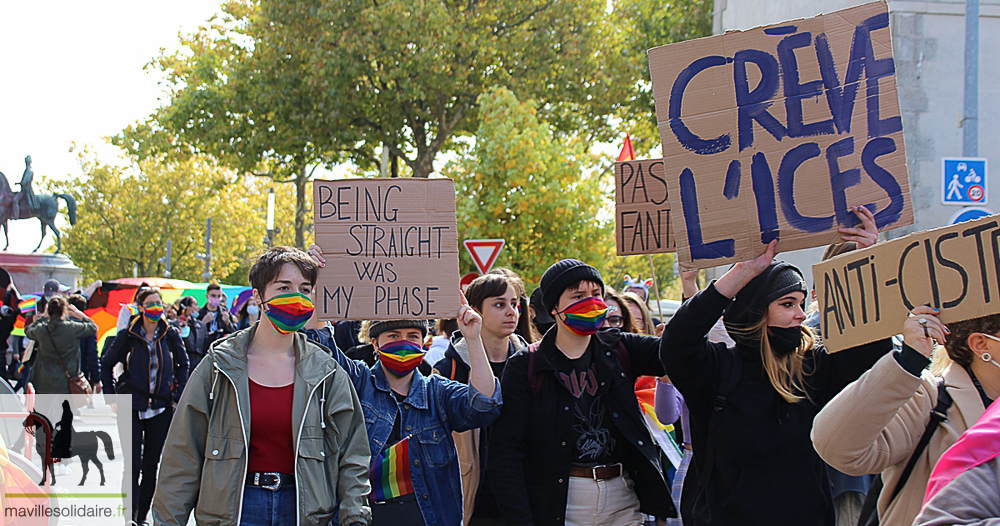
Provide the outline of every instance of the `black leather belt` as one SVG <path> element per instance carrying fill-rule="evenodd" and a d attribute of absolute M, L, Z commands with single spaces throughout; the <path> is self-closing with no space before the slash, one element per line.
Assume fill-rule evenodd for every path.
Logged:
<path fill-rule="evenodd" d="M 254 486 L 273 491 L 277 491 L 284 485 L 294 485 L 294 476 L 289 474 L 285 474 L 270 472 L 255 472 L 248 473 L 245 482 L 246 486 Z"/>

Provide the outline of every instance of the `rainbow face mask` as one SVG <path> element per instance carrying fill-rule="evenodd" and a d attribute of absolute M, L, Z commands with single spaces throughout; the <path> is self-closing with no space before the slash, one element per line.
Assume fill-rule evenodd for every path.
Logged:
<path fill-rule="evenodd" d="M 386 370 L 396 378 L 402 378 L 409 374 L 417 368 L 423 360 L 424 352 L 423 348 L 416 344 L 407 340 L 397 340 L 381 346 L 380 351 L 380 361 Z"/>
<path fill-rule="evenodd" d="M 604 320 L 607 315 L 608 307 L 602 300 L 595 297 L 589 297 L 578 301 L 567 307 L 562 313 L 565 317 L 563 324 L 573 333 L 580 336 L 587 336 L 595 334 L 599 329 Z"/>
<path fill-rule="evenodd" d="M 282 334 L 288 334 L 300 330 L 311 318 L 315 309 L 311 299 L 306 295 L 299 293 L 288 293 L 277 295 L 263 303 L 268 306 L 266 316 L 277 331 Z"/>
<path fill-rule="evenodd" d="M 161 319 L 164 312 L 164 308 L 162 304 L 152 304 L 143 307 L 143 315 L 149 322 L 153 323 L 157 323 Z"/>

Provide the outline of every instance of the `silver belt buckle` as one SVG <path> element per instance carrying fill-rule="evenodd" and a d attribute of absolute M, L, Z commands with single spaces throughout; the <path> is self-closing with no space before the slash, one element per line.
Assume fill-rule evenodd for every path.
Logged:
<path fill-rule="evenodd" d="M 598 466 L 594 466 L 592 469 L 592 477 L 595 482 L 597 482 L 601 479 L 598 479 L 597 472 L 598 469 L 608 467 L 607 465 L 602 465 Z"/>
<path fill-rule="evenodd" d="M 277 491 L 281 486 L 281 477 L 279 473 L 272 473 L 264 473 L 265 476 L 269 475 L 274 477 L 275 481 L 273 485 L 262 485 L 259 487 L 273 491 Z"/>

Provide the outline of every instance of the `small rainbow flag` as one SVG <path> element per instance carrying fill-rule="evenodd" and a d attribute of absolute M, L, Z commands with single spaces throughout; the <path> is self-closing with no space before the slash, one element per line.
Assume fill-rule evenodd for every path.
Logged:
<path fill-rule="evenodd" d="M 35 297 L 31 297 L 24 300 L 19 303 L 19 309 L 22 314 L 30 314 L 35 312 L 36 308 L 37 298 Z"/>
<path fill-rule="evenodd" d="M 414 493 L 410 474 L 409 447 L 409 436 L 384 451 L 374 460 L 371 466 L 369 475 L 372 488 L 371 498 L 376 502 L 383 502 L 390 499 Z"/>
<path fill-rule="evenodd" d="M 122 303 L 121 307 L 126 309 L 130 312 L 130 316 L 135 316 L 139 314 L 139 312 L 138 308 L 134 303 L 130 303 L 126 304 Z"/>

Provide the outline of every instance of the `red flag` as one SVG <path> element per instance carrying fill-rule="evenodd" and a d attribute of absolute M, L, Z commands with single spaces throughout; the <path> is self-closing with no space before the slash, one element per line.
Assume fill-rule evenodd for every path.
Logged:
<path fill-rule="evenodd" d="M 626 134 L 626 138 L 622 149 L 618 157 L 617 161 L 631 161 L 635 160 L 635 155 L 632 143 L 629 134 Z"/>

